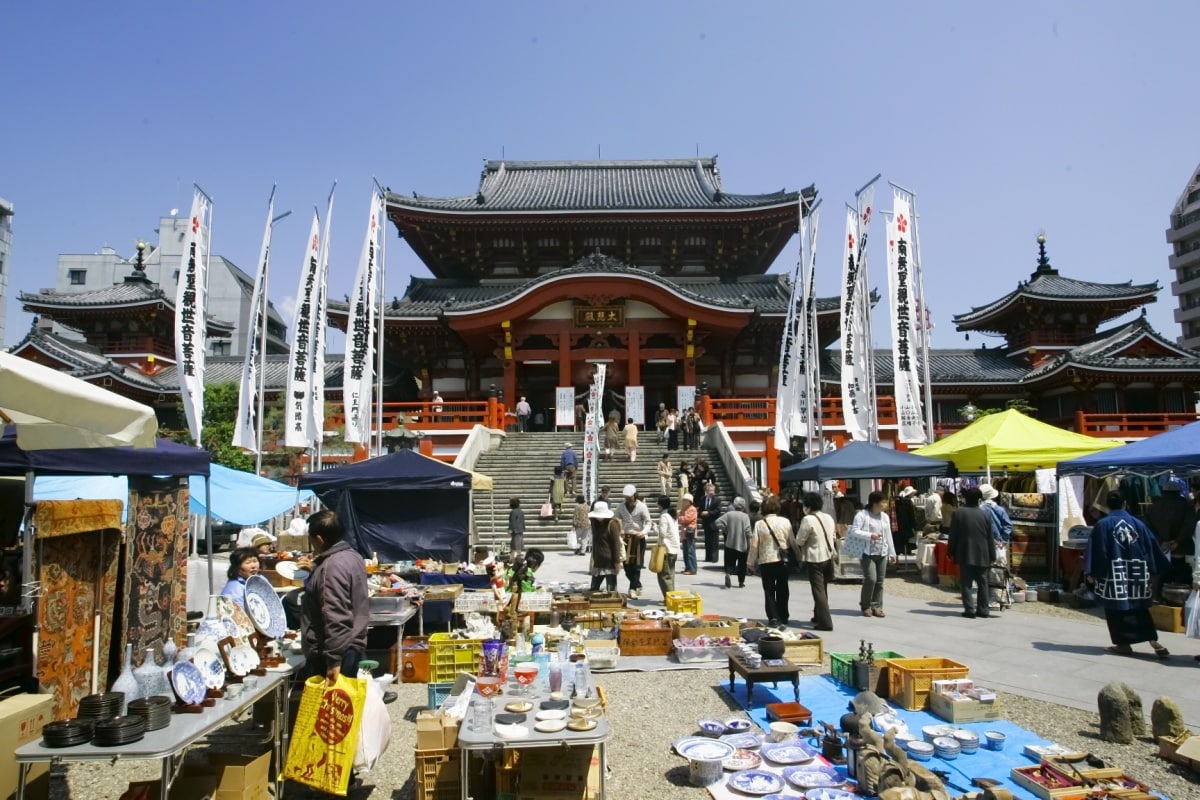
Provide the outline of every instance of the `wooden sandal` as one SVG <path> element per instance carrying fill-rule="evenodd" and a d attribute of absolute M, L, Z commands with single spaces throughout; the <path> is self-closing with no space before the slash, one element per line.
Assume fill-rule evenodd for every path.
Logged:
<path fill-rule="evenodd" d="M 1163 660 L 1169 658 L 1170 654 L 1168 649 L 1160 644 L 1154 644 L 1152 646 L 1154 654 L 1158 659 Z"/>
<path fill-rule="evenodd" d="M 1128 645 L 1113 645 L 1106 648 L 1107 653 L 1119 655 L 1133 655 L 1133 649 Z"/>

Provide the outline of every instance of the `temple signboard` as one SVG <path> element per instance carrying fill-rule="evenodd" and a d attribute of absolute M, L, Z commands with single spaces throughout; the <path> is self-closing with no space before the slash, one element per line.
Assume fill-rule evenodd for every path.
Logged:
<path fill-rule="evenodd" d="M 579 327 L 589 328 L 596 327 L 619 328 L 624 326 L 624 307 L 616 305 L 605 305 L 601 306 L 575 306 L 574 311 L 574 326 Z"/>

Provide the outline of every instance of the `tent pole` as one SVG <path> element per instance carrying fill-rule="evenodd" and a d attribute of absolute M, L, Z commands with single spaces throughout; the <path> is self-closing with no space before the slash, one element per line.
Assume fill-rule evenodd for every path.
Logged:
<path fill-rule="evenodd" d="M 31 469 L 26 472 L 25 491 L 25 501 L 23 534 L 24 544 L 22 558 L 22 587 L 21 606 L 24 611 L 29 613 L 32 621 L 31 665 L 31 676 L 36 678 L 38 671 L 38 660 L 40 627 L 38 621 L 35 592 L 37 582 L 33 579 L 33 527 L 34 489 L 35 475 Z"/>
<path fill-rule="evenodd" d="M 208 582 L 210 595 L 216 592 L 215 588 L 213 554 L 212 518 L 211 511 L 211 471 L 205 481 L 205 530 L 207 549 Z"/>

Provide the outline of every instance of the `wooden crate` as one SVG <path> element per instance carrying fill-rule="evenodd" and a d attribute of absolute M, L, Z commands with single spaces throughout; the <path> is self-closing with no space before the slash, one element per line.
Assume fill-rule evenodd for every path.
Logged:
<path fill-rule="evenodd" d="M 728 637 L 734 640 L 740 639 L 740 622 L 734 618 L 712 617 L 705 617 L 686 623 L 671 621 L 673 639 L 696 639 L 702 636 L 717 637 Z"/>
<path fill-rule="evenodd" d="M 622 654 L 626 656 L 653 655 L 669 655 L 673 648 L 672 629 L 658 620 L 640 620 L 638 621 L 624 621 L 619 625 L 618 642 Z"/>
<path fill-rule="evenodd" d="M 800 640 L 785 639 L 785 658 L 793 664 L 822 664 L 824 656 L 823 649 L 823 640 L 817 636 Z"/>
<path fill-rule="evenodd" d="M 928 698 L 931 712 L 942 719 L 955 723 L 963 723 L 989 721 L 1001 719 L 1003 715 L 1003 708 L 1000 699 L 990 703 L 983 703 L 977 700 L 970 699 L 964 700 L 952 700 L 941 694 L 934 693 Z"/>

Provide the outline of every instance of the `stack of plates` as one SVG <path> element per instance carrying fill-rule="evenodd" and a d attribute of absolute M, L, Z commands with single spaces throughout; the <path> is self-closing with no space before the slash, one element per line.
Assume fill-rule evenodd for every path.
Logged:
<path fill-rule="evenodd" d="M 952 737 L 956 729 L 954 725 L 941 724 L 925 726 L 922 730 L 923 736 L 925 741 L 931 743 L 938 737 Z"/>
<path fill-rule="evenodd" d="M 936 755 L 943 760 L 951 760 L 957 757 L 962 751 L 961 746 L 957 740 L 951 736 L 934 738 L 933 744 Z"/>
<path fill-rule="evenodd" d="M 919 761 L 927 761 L 931 759 L 935 751 L 933 745 L 923 741 L 917 740 L 913 740 L 906 743 L 905 748 L 910 758 Z"/>
<path fill-rule="evenodd" d="M 141 716 L 124 716 L 97 722 L 94 729 L 93 744 L 105 747 L 123 745 L 139 741 L 144 737 L 146 730 L 146 718 Z"/>
<path fill-rule="evenodd" d="M 80 699 L 77 714 L 77 718 L 91 720 L 109 719 L 120 715 L 122 706 L 125 700 L 124 692 L 109 692 L 105 693 L 88 695 Z"/>
<path fill-rule="evenodd" d="M 960 729 L 955 731 L 953 738 L 960 744 L 962 754 L 970 754 L 978 751 L 980 744 L 980 739 L 977 733 L 964 729 Z"/>
<path fill-rule="evenodd" d="M 87 743 L 91 737 L 91 726 L 75 719 L 46 723 L 43 728 L 43 746 L 54 748 L 68 747 Z"/>
<path fill-rule="evenodd" d="M 145 718 L 145 731 L 161 730 L 169 725 L 171 717 L 171 699 L 163 695 L 158 695 L 131 701 L 128 705 L 128 715 L 133 716 L 140 716 Z"/>

